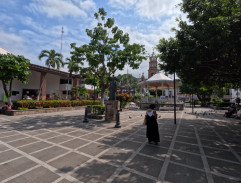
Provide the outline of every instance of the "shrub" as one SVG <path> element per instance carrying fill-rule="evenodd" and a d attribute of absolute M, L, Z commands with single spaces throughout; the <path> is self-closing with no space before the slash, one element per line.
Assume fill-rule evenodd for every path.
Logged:
<path fill-rule="evenodd" d="M 227 107 L 233 105 L 235 103 L 227 102 L 220 102 L 222 103 L 218 103 L 217 106 L 218 107 Z"/>
<path fill-rule="evenodd" d="M 92 105 L 88 107 L 92 108 L 91 109 L 92 113 L 99 115 L 103 115 L 105 111 L 105 106 L 97 105 Z"/>
<path fill-rule="evenodd" d="M 72 100 L 74 101 L 66 100 L 43 100 L 39 101 L 31 100 L 19 100 L 21 101 L 16 101 L 14 104 L 15 107 L 16 105 L 16 108 L 24 108 L 31 109 L 44 108 L 48 108 L 65 107 L 77 106 L 94 105 L 92 104 L 96 105 L 100 104 L 100 101 L 98 100 L 94 101 L 88 100 Z"/>
<path fill-rule="evenodd" d="M 128 93 L 121 93 L 123 94 L 118 94 L 116 95 L 116 99 L 122 102 L 123 101 L 127 102 L 128 100 L 129 102 L 130 96 Z"/>
<path fill-rule="evenodd" d="M 28 108 L 26 108 L 18 107 L 17 110 L 28 110 Z"/>

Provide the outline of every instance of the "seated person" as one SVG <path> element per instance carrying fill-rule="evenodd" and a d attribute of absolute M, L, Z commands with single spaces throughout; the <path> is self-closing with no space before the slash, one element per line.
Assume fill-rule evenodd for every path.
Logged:
<path fill-rule="evenodd" d="M 236 107 L 235 106 L 231 106 L 230 108 L 229 106 L 228 112 L 225 112 L 224 116 L 226 117 L 230 117 L 229 118 L 235 113 L 236 109 Z"/>
<path fill-rule="evenodd" d="M 5 101 L 5 106 L 4 104 L 0 110 L 0 113 L 4 113 L 6 110 L 11 109 L 11 105 L 8 105 L 7 101 L 6 103 Z"/>

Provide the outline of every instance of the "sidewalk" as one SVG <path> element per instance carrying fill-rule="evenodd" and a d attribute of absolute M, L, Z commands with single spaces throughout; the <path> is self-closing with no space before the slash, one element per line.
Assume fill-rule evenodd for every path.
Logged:
<path fill-rule="evenodd" d="M 142 125 L 145 111 L 126 111 L 120 113 L 121 128 L 113 128 L 115 124 L 91 119 L 89 123 L 83 123 L 84 110 L 42 114 L 26 116 L 6 116 L 0 115 L 0 182 L 17 183 L 68 183 L 72 182 L 97 183 L 105 182 L 122 183 L 152 183 L 156 182 L 163 183 L 171 182 L 176 183 L 234 183 L 241 182 L 241 125 L 238 120 L 225 118 L 222 116 L 224 112 L 214 112 L 209 109 L 199 108 L 195 108 L 196 115 L 192 115 L 190 107 L 177 113 L 177 125 L 173 125 L 173 112 L 157 112 L 162 116 L 158 119 L 161 142 L 157 145 L 149 145 L 145 136 L 145 126 Z"/>

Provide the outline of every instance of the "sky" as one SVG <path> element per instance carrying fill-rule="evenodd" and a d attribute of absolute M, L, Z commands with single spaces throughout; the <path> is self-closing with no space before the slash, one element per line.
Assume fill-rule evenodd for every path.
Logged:
<path fill-rule="evenodd" d="M 130 36 L 130 44 L 136 43 L 144 45 L 148 56 L 152 54 L 154 48 L 158 43 L 161 38 L 165 38 L 174 37 L 174 32 L 170 29 L 177 26 L 178 22 L 176 20 L 177 17 L 185 18 L 184 15 L 177 6 L 182 0 L 0 0 L 0 46 L 6 49 L 16 55 L 22 55 L 27 58 L 30 59 L 31 63 L 44 66 L 44 61 L 38 60 L 38 56 L 42 50 L 49 50 L 53 49 L 57 52 L 61 52 L 61 31 L 63 26 L 64 31 L 62 38 L 62 53 L 65 58 L 69 57 L 71 43 L 75 43 L 79 46 L 90 43 L 85 31 L 87 29 L 92 29 L 96 26 L 96 22 L 94 18 L 94 14 L 100 8 L 104 8 L 107 13 L 107 17 L 114 18 L 117 26 Z M 123 71 L 117 71 L 116 75 L 129 73 L 136 77 L 140 77 L 143 72 L 146 78 L 148 74 L 148 70 L 149 58 L 140 65 L 139 70 L 133 70 L 126 65 Z M 155 54 L 159 53 L 154 49 Z M 61 70 L 67 71 L 65 68 Z"/>

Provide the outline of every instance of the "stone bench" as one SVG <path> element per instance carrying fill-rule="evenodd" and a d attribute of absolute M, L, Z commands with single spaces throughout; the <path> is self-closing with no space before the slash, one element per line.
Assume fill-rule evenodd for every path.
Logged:
<path fill-rule="evenodd" d="M 170 107 L 163 106 L 159 107 L 159 111 L 174 111 L 174 107 Z M 176 107 L 176 110 L 179 110 L 179 107 Z"/>

